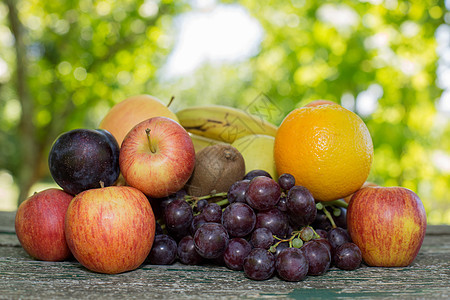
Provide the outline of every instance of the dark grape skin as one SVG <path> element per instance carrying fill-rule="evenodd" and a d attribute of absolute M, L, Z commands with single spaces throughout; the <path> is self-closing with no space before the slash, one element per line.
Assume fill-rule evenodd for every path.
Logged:
<path fill-rule="evenodd" d="M 164 217 L 167 230 L 171 236 L 178 240 L 189 234 L 190 227 L 193 219 L 193 212 L 191 207 L 185 200 L 181 199 L 175 199 L 168 204 L 164 211 Z"/>
<path fill-rule="evenodd" d="M 326 239 L 327 237 L 328 232 L 326 230 L 320 229 L 315 229 L 315 232 L 322 238 Z"/>
<path fill-rule="evenodd" d="M 272 177 L 268 172 L 263 170 L 255 169 L 250 171 L 245 175 L 243 179 L 246 180 L 251 180 L 256 177 L 260 176 L 269 177 L 267 178 L 272 178 Z"/>
<path fill-rule="evenodd" d="M 206 222 L 212 222 L 219 223 L 221 222 L 222 214 L 222 208 L 216 203 L 208 203 L 204 208 L 201 213 Z"/>
<path fill-rule="evenodd" d="M 283 173 L 285 174 L 281 174 L 278 179 L 278 182 L 281 188 L 286 191 L 290 189 L 294 186 L 295 186 L 295 180 L 294 176 L 288 173 Z"/>
<path fill-rule="evenodd" d="M 179 261 L 184 264 L 189 265 L 199 265 L 203 260 L 203 258 L 199 255 L 195 249 L 194 241 L 192 236 L 189 235 L 184 237 L 179 241 L 177 249 L 177 256 Z"/>
<path fill-rule="evenodd" d="M 313 240 L 322 244 L 327 248 L 331 255 L 333 254 L 332 247 L 328 240 L 325 238 L 320 238 Z"/>
<path fill-rule="evenodd" d="M 205 223 L 207 223 L 205 219 L 204 220 L 203 215 L 199 214 L 199 215 L 194 216 L 190 226 L 190 232 L 192 236 L 193 236 L 199 227 Z"/>
<path fill-rule="evenodd" d="M 331 263 L 331 254 L 327 247 L 321 243 L 314 240 L 305 243 L 301 248 L 306 257 L 308 261 L 309 265 L 308 275 L 313 275 L 315 276 L 324 274 L 329 268 Z"/>
<path fill-rule="evenodd" d="M 233 183 L 229 189 L 227 194 L 227 198 L 230 203 L 238 202 L 242 202 L 245 203 L 245 193 L 247 189 L 250 182 L 250 180 L 241 180 L 234 183 Z"/>
<path fill-rule="evenodd" d="M 120 171 L 119 162 L 120 147 L 114 137 L 108 131 L 101 129 L 92 130 L 90 129 L 76 129 L 64 133 L 57 137 L 52 146 L 48 158 L 48 164 L 51 175 L 57 184 L 66 192 L 75 195 L 87 189 L 100 188 L 102 183 L 104 187 L 113 185 L 119 176 Z"/>
<path fill-rule="evenodd" d="M 251 243 L 254 248 L 258 248 L 269 249 L 272 245 L 274 241 L 273 235 L 271 231 L 266 228 L 262 227 L 254 230 L 251 236 Z"/>
<path fill-rule="evenodd" d="M 295 282 L 303 280 L 307 275 L 309 268 L 309 263 L 303 251 L 297 248 L 288 248 L 283 249 L 277 256 L 276 259 L 276 269 L 279 276 L 283 279 L 287 281 L 291 281 Z"/>
<path fill-rule="evenodd" d="M 267 210 L 276 206 L 279 200 L 281 195 L 281 191 L 280 187 L 276 181 L 271 178 L 263 176 L 258 176 L 251 180 L 245 194 L 246 203 L 255 209 L 260 211 Z"/>
<path fill-rule="evenodd" d="M 317 213 L 316 217 L 313 223 L 312 224 L 313 227 L 317 229 L 322 229 L 326 231 L 328 231 L 332 228 L 332 224 L 331 223 L 322 210 L 318 210 Z M 330 212 L 331 215 L 337 227 L 340 227 L 345 229 L 347 228 L 346 219 L 346 209 L 344 208 L 337 208 L 340 209 L 341 213 L 338 217 L 334 216 L 332 212 Z"/>
<path fill-rule="evenodd" d="M 339 207 L 338 210 L 339 208 L 341 212 L 339 216 L 337 217 L 332 214 L 334 220 L 337 227 L 341 227 L 342 228 L 347 229 L 347 219 L 346 221 L 347 210 L 348 209 L 344 208 Z"/>
<path fill-rule="evenodd" d="M 159 235 L 164 233 L 162 228 L 161 225 L 157 222 L 155 222 L 155 235 Z"/>
<path fill-rule="evenodd" d="M 351 239 L 349 233 L 345 229 L 338 227 L 334 228 L 332 228 L 328 233 L 327 238 L 330 243 L 332 247 L 333 251 L 335 250 L 341 245 L 347 242 L 351 242 Z"/>
<path fill-rule="evenodd" d="M 209 203 L 208 200 L 204 199 L 202 199 L 198 201 L 197 202 L 195 206 L 195 211 L 197 212 L 201 212 L 208 204 Z"/>
<path fill-rule="evenodd" d="M 203 257 L 207 259 L 214 259 L 220 257 L 224 252 L 228 244 L 229 240 L 229 236 L 225 228 L 221 224 L 215 223 L 204 223 L 199 227 L 195 233 L 194 238 L 194 242 L 196 251 Z"/>
<path fill-rule="evenodd" d="M 161 234 L 156 236 L 155 237 L 151 250 L 146 260 L 151 264 L 156 265 L 170 265 L 175 261 L 177 252 L 177 244 L 175 240 L 170 236 L 165 234 Z"/>
<path fill-rule="evenodd" d="M 256 223 L 255 228 L 259 228 L 263 227 L 268 229 L 276 236 L 280 238 L 286 236 L 289 228 L 289 224 L 287 215 L 276 208 L 271 209 L 266 211 L 258 212 L 256 216 Z"/>
<path fill-rule="evenodd" d="M 251 233 L 255 227 L 256 221 L 256 215 L 254 211 L 251 207 L 244 203 L 236 202 L 231 204 L 226 207 L 222 214 L 222 224 L 227 231 L 231 237 L 243 237 Z"/>
<path fill-rule="evenodd" d="M 341 245 L 335 250 L 334 257 L 334 265 L 338 268 L 344 270 L 353 270 L 357 269 L 360 265 L 362 261 L 362 255 L 360 250 L 358 246 L 352 242 L 348 242 Z"/>
<path fill-rule="evenodd" d="M 317 229 L 321 229 L 328 232 L 332 227 L 331 223 L 327 217 L 322 210 L 317 210 L 316 218 L 315 219 L 311 225 L 313 228 Z"/>
<path fill-rule="evenodd" d="M 279 202 L 277 203 L 277 207 L 280 211 L 285 212 L 287 212 L 287 197 L 285 196 L 281 196 Z"/>
<path fill-rule="evenodd" d="M 283 250 L 287 248 L 289 248 L 289 243 L 287 242 L 281 242 L 281 243 L 277 245 L 275 250 L 276 250 L 274 254 L 277 257 L 281 252 Z"/>
<path fill-rule="evenodd" d="M 315 220 L 317 211 L 314 198 L 307 188 L 302 186 L 295 186 L 289 190 L 287 197 L 287 211 L 291 222 L 297 226 L 308 226 Z"/>
<path fill-rule="evenodd" d="M 242 270 L 243 268 L 244 260 L 250 252 L 252 248 L 251 244 L 246 240 L 242 238 L 232 238 L 229 242 L 223 256 L 224 262 L 227 267 L 232 270 Z"/>
<path fill-rule="evenodd" d="M 253 248 L 246 258 L 244 259 L 244 263 L 243 268 L 245 275 L 249 278 L 255 280 L 265 280 L 270 278 L 273 274 L 275 270 L 275 258 L 273 254 L 266 249 L 258 248 Z"/>

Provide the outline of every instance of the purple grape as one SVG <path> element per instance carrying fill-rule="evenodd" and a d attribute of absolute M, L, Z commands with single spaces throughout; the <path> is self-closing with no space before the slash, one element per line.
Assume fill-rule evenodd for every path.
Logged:
<path fill-rule="evenodd" d="M 177 251 L 178 258 L 181 263 L 188 265 L 197 265 L 201 263 L 203 259 L 197 252 L 195 249 L 194 241 L 192 236 L 188 235 L 188 236 L 183 237 L 178 244 Z"/>
<path fill-rule="evenodd" d="M 362 261 L 362 255 L 360 250 L 358 246 L 352 242 L 348 242 L 341 245 L 335 250 L 334 259 L 334 265 L 338 268 L 344 270 L 353 270 L 357 269 L 360 265 Z"/>
<path fill-rule="evenodd" d="M 210 222 L 219 223 L 221 222 L 222 214 L 222 210 L 220 206 L 216 203 L 209 203 L 202 211 L 201 213 L 206 222 Z"/>
<path fill-rule="evenodd" d="M 251 243 L 254 248 L 258 248 L 269 249 L 272 245 L 274 240 L 272 232 L 269 229 L 262 227 L 254 230 L 251 236 Z"/>
<path fill-rule="evenodd" d="M 237 202 L 241 202 L 245 203 L 245 193 L 247 189 L 250 182 L 250 180 L 240 180 L 232 184 L 228 191 L 227 196 L 229 202 L 232 203 Z"/>
<path fill-rule="evenodd" d="M 209 204 L 208 200 L 204 199 L 200 199 L 202 200 L 197 201 L 195 206 L 195 210 L 196 212 L 200 212 Z"/>
<path fill-rule="evenodd" d="M 347 210 L 348 209 L 339 207 L 340 213 L 337 217 L 332 214 L 333 216 L 333 218 L 337 227 L 341 227 L 342 228 L 347 229 L 347 221 L 346 217 L 347 213 Z"/>
<path fill-rule="evenodd" d="M 318 235 L 322 238 L 326 239 L 327 238 L 327 234 L 328 234 L 326 230 L 321 229 L 317 229 L 315 230 Z"/>
<path fill-rule="evenodd" d="M 267 171 L 256 169 L 257 170 L 252 170 L 247 173 L 244 177 L 243 179 L 246 180 L 251 180 L 256 177 L 260 176 L 269 177 L 267 178 L 272 178 L 272 177 Z"/>
<path fill-rule="evenodd" d="M 330 243 L 332 247 L 333 251 L 335 250 L 341 245 L 347 242 L 351 242 L 351 240 L 350 236 L 346 230 L 342 228 L 338 227 L 334 228 L 332 228 L 328 233 L 327 238 Z"/>
<path fill-rule="evenodd" d="M 332 249 L 331 245 L 327 239 L 325 238 L 319 238 L 314 240 L 315 241 L 322 244 L 327 248 L 330 253 L 331 255 L 332 253 Z"/>
<path fill-rule="evenodd" d="M 164 233 L 162 228 L 161 225 L 157 222 L 155 222 L 155 235 L 159 235 Z"/>
<path fill-rule="evenodd" d="M 288 173 L 283 173 L 285 174 L 281 174 L 278 179 L 278 183 L 283 190 L 288 190 L 295 186 L 295 180 L 294 176 Z"/>
<path fill-rule="evenodd" d="M 307 188 L 302 186 L 295 186 L 289 190 L 287 198 L 287 202 L 288 214 L 290 219 L 292 223 L 298 226 L 307 226 L 315 220 L 317 211 L 314 198 Z"/>
<path fill-rule="evenodd" d="M 149 263 L 155 265 L 170 265 L 175 261 L 177 252 L 177 244 L 175 240 L 170 236 L 165 234 L 161 234 L 156 236 L 155 237 L 151 250 L 147 258 Z"/>
<path fill-rule="evenodd" d="M 216 223 L 205 223 L 199 227 L 195 233 L 194 238 L 194 242 L 196 251 L 203 257 L 207 259 L 212 259 L 220 257 L 224 252 L 228 244 L 229 237 L 227 232 L 225 228 L 220 224 Z"/>
<path fill-rule="evenodd" d="M 270 230 L 274 235 L 281 238 L 286 236 L 289 227 L 287 215 L 276 208 L 271 209 L 266 211 L 264 211 L 257 213 L 256 218 L 256 223 L 255 228 L 266 228 Z"/>
<path fill-rule="evenodd" d="M 285 212 L 287 212 L 287 197 L 283 196 L 281 196 L 279 202 L 277 203 L 277 207 L 280 211 Z"/>
<path fill-rule="evenodd" d="M 283 279 L 287 281 L 300 281 L 304 279 L 308 273 L 309 265 L 308 261 L 301 249 L 295 248 L 284 248 L 278 255 L 276 259 L 276 269 L 279 276 Z"/>
<path fill-rule="evenodd" d="M 287 242 L 282 242 L 276 246 L 274 254 L 276 258 L 280 253 L 281 253 L 281 251 L 287 248 L 289 248 L 289 243 Z M 273 252 L 272 250 L 271 252 Z"/>
<path fill-rule="evenodd" d="M 227 267 L 232 270 L 242 270 L 243 268 L 244 260 L 250 252 L 252 248 L 249 242 L 242 238 L 232 238 L 229 242 L 223 256 L 224 262 Z"/>
<path fill-rule="evenodd" d="M 262 176 L 258 176 L 251 180 L 248 187 L 246 191 L 245 198 L 247 203 L 253 208 L 260 211 L 267 210 L 271 208 L 275 207 L 279 200 L 281 195 L 280 187 L 276 181 L 268 177 Z"/>
<path fill-rule="evenodd" d="M 309 265 L 308 275 L 321 275 L 325 273 L 329 269 L 331 262 L 331 255 L 329 251 L 326 246 L 319 242 L 315 240 L 310 240 L 312 241 L 307 242 L 303 245 L 301 249 L 304 253 L 308 261 Z"/>
<path fill-rule="evenodd" d="M 202 214 L 200 214 L 195 216 L 194 216 L 190 226 L 190 234 L 193 236 L 199 227 L 205 223 L 207 223 L 205 219 L 204 219 Z"/>
<path fill-rule="evenodd" d="M 164 215 L 165 219 L 166 228 L 171 236 L 178 240 L 189 234 L 189 230 L 193 219 L 193 212 L 191 206 L 185 201 L 181 199 L 175 199 L 167 205 Z"/>
<path fill-rule="evenodd" d="M 230 236 L 235 237 L 243 237 L 247 235 L 252 232 L 255 226 L 256 222 L 256 215 L 254 211 L 251 207 L 244 203 L 236 202 L 232 203 L 226 207 L 222 214 L 222 224 L 228 232 Z"/>
<path fill-rule="evenodd" d="M 332 226 L 329 220 L 322 210 L 317 210 L 316 216 L 314 221 L 312 222 L 311 226 L 316 229 L 321 229 L 327 231 L 329 231 L 332 227 Z"/>
<path fill-rule="evenodd" d="M 246 258 L 244 260 L 243 270 L 247 277 L 254 280 L 265 280 L 270 278 L 273 274 L 275 270 L 275 258 L 273 254 L 266 249 L 258 248 L 253 248 Z"/>

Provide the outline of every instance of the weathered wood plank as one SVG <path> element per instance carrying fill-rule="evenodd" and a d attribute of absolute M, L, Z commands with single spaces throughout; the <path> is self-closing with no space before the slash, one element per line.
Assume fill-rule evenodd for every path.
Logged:
<path fill-rule="evenodd" d="M 42 262 L 31 259 L 21 247 L 9 223 L 7 231 L 0 234 L 0 299 L 35 298 L 62 298 L 67 299 L 90 298 L 159 298 L 163 299 L 182 298 L 190 299 L 205 298 L 212 299 L 235 298 L 324 298 L 328 297 L 339 298 L 361 297 L 366 298 L 378 297 L 425 298 L 450 298 L 450 226 L 429 226 L 424 243 L 418 256 L 411 266 L 404 268 L 373 268 L 364 266 L 354 271 L 344 271 L 334 268 L 321 277 L 308 276 L 304 281 L 293 283 L 282 281 L 276 277 L 260 282 L 247 279 L 243 272 L 232 271 L 222 267 L 208 265 L 200 266 L 187 266 L 177 263 L 170 266 L 156 266 L 145 264 L 135 271 L 114 275 L 97 274 L 89 271 L 75 261 L 63 262 Z M 4 214 L 0 214 L 0 224 L 5 224 Z M 7 217 L 10 223 L 13 218 L 9 212 Z"/>

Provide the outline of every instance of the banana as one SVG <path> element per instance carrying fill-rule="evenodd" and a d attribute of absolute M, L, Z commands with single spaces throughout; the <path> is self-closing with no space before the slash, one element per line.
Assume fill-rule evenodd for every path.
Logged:
<path fill-rule="evenodd" d="M 180 110 L 176 114 L 181 124 L 188 132 L 215 140 L 231 144 L 238 138 L 252 134 L 264 134 L 272 136 L 276 136 L 277 127 L 259 117 L 250 114 L 240 109 L 226 106 L 216 105 L 206 105 L 204 106 L 195 106 Z"/>
<path fill-rule="evenodd" d="M 205 147 L 217 144 L 225 144 L 219 141 L 202 136 L 201 136 L 188 132 L 189 136 L 190 136 L 192 141 L 194 145 L 195 152 L 197 153 Z"/>

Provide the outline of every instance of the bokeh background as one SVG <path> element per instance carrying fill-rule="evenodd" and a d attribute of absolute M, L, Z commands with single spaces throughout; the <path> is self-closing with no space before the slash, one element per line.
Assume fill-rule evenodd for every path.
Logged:
<path fill-rule="evenodd" d="M 374 163 L 368 180 L 384 186 L 403 186 L 416 192 L 424 203 L 430 224 L 450 223 L 450 1 L 426 0 L 404 1 L 399 0 L 287 1 L 249 0 L 238 1 L 194 0 L 175 1 L 167 0 L 82 0 L 78 1 L 2 0 L 0 8 L 0 210 L 15 210 L 19 202 L 34 192 L 54 184 L 48 172 L 47 155 L 53 141 L 61 132 L 77 128 L 96 128 L 110 107 L 131 95 L 152 94 L 167 103 L 173 95 L 172 111 L 196 104 L 225 104 L 245 109 L 261 97 L 272 106 L 267 118 L 277 126 L 288 112 L 313 100 L 326 99 L 337 102 L 361 116 L 371 132 L 375 149 Z"/>

